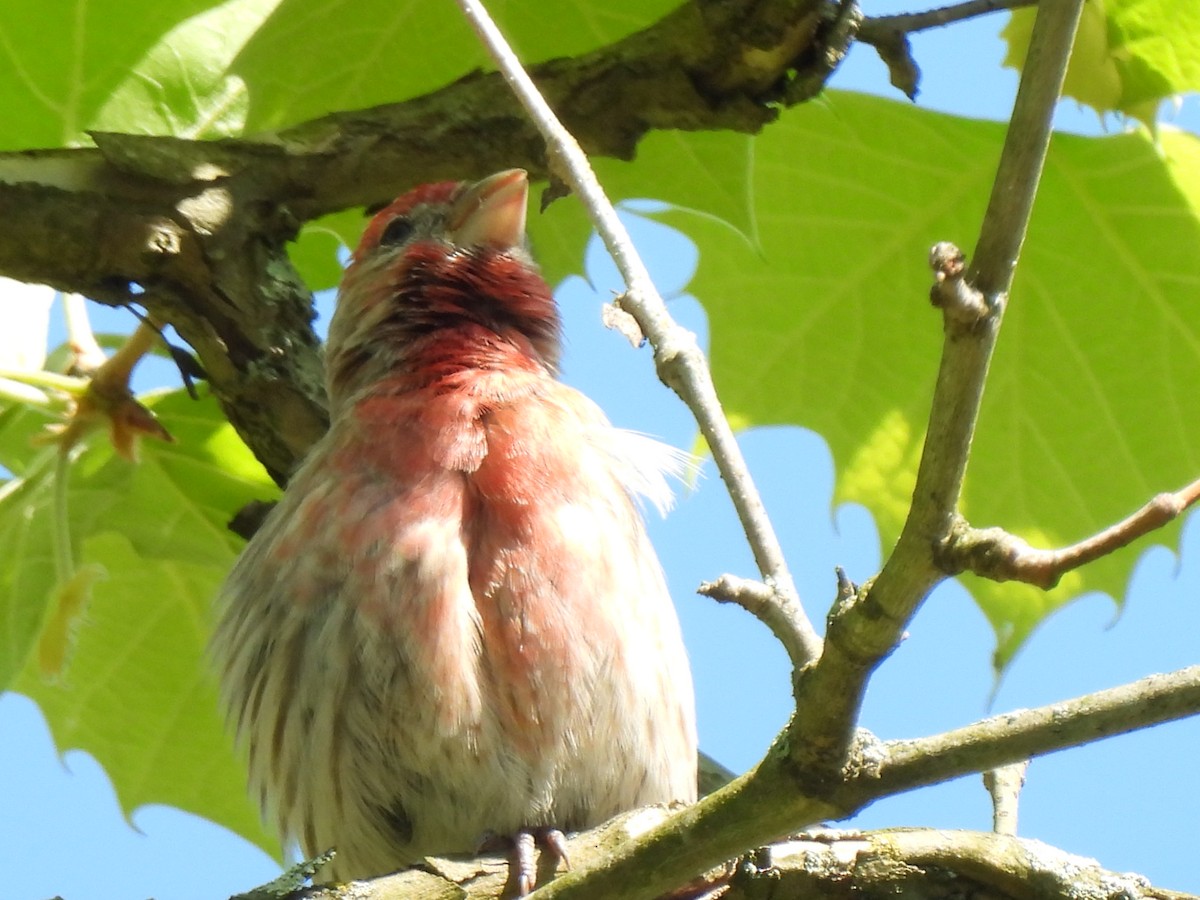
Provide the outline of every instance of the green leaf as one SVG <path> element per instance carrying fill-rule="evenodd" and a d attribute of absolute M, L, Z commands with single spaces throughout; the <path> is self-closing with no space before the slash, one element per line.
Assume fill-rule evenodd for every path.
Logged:
<path fill-rule="evenodd" d="M 728 132 L 653 132 L 642 139 L 635 164 L 604 158 L 591 161 L 607 194 L 614 203 L 630 199 L 654 199 L 670 204 L 752 241 L 755 230 L 750 182 L 753 138 Z M 535 254 L 551 284 L 582 270 L 584 249 L 592 228 L 582 205 L 573 196 L 554 201 L 543 214 L 531 216 L 529 227 Z"/>
<path fill-rule="evenodd" d="M 28 670 L 16 688 L 34 698 L 46 716 L 59 748 L 84 748 L 104 766 L 127 812 L 147 803 L 171 804 L 219 822 L 280 857 L 279 843 L 268 837 L 246 796 L 244 771 L 220 719 L 215 684 L 205 665 L 204 648 L 208 633 L 208 605 L 220 582 L 222 572 L 209 565 L 139 555 L 130 540 L 112 531 L 85 540 L 82 553 L 103 565 L 109 576 L 96 582 L 86 616 L 87 627 L 80 630 L 65 674 L 51 683 Z"/>
<path fill-rule="evenodd" d="M 318 291 L 333 287 L 340 283 L 344 269 L 337 252 L 343 246 L 352 248 L 356 246 L 368 220 L 361 208 L 352 208 L 328 215 L 305 225 L 297 241 L 289 246 L 289 255 L 298 272 L 311 291 Z"/>
<path fill-rule="evenodd" d="M 607 194 L 615 204 L 624 200 L 653 198 L 714 221 L 752 241 L 755 231 L 750 184 L 753 138 L 729 132 L 654 132 L 643 138 L 635 164 L 604 158 L 592 161 Z M 569 275 L 581 272 L 586 243 L 593 230 L 581 203 L 571 196 L 557 199 L 542 212 L 529 217 L 529 232 L 534 255 L 549 283 L 556 284 Z M 317 290 L 335 285 L 341 278 L 342 268 L 335 255 L 338 245 L 355 246 L 367 221 L 360 210 L 347 210 L 324 218 L 307 226 L 299 242 L 292 247 L 292 258 L 310 288 Z M 535 197 L 543 186 L 534 188 Z"/>
<path fill-rule="evenodd" d="M 928 248 L 938 240 L 952 240 L 971 252 L 1003 139 L 1003 126 L 922 111 L 881 99 L 830 91 L 828 104 L 796 108 L 756 140 L 754 169 L 759 249 L 704 218 L 674 214 L 702 248 L 694 290 L 710 314 L 714 373 L 727 411 L 739 426 L 791 423 L 813 428 L 829 440 L 838 469 L 837 499 L 865 504 L 877 517 L 885 547 L 896 539 L 910 500 L 941 344 L 941 318 L 929 305 Z M 1126 516 L 1159 491 L 1177 489 L 1200 473 L 1200 393 L 1179 388 L 1200 382 L 1200 325 L 1195 288 L 1200 279 L 1200 143 L 1193 136 L 1164 132 L 1160 147 L 1140 135 L 1055 138 L 988 386 L 964 495 L 964 511 L 976 525 L 1001 525 L 1044 547 L 1073 543 Z M 1121 594 L 1138 550 L 1125 549 L 1069 577 L 1053 592 L 972 580 L 970 586 L 998 632 L 998 664 L 1004 664 L 1047 612 L 1086 589 Z"/>
<path fill-rule="evenodd" d="M 606 158 L 594 160 L 593 164 L 606 189 L 619 199 L 652 198 L 723 224 L 752 241 L 757 238 L 751 184 L 754 138 L 748 135 L 729 132 L 655 132 L 649 133 L 639 144 L 636 163 L 630 164 Z"/>
<path fill-rule="evenodd" d="M 1091 0 L 1085 4 L 1064 86 L 1064 94 L 1095 109 L 1100 114 L 1118 112 L 1154 126 L 1158 106 L 1163 99 L 1200 89 L 1200 5 L 1186 0 Z M 1016 10 L 1001 35 L 1009 42 L 1004 64 L 1020 70 L 1027 52 L 1035 9 Z"/>
<path fill-rule="evenodd" d="M 104 577 L 65 595 L 56 589 L 51 538 L 53 449 L 0 499 L 0 615 L 7 652 L 0 658 L 6 686 L 20 669 L 14 687 L 39 702 L 60 747 L 86 749 L 106 768 L 126 811 L 148 802 L 175 804 L 220 822 L 278 855 L 278 843 L 266 836 L 245 793 L 243 771 L 220 720 L 214 684 L 204 659 L 211 600 L 242 545 L 224 524 L 246 501 L 274 497 L 278 492 L 209 397 L 194 403 L 181 390 L 143 398 L 177 440 L 172 444 L 145 441 L 140 465 L 123 461 L 98 435 L 71 465 L 70 526 L 78 550 L 77 572 L 104 570 Z M 35 418 L 5 413 L 0 445 L 18 443 L 30 430 Z"/>
<path fill-rule="evenodd" d="M 0 490 L 0 689 L 6 689 L 33 654 L 45 621 L 54 613 L 51 605 L 55 576 L 50 510 L 53 504 L 54 449 L 45 449 L 31 462 L 27 447 L 24 454 L 28 463 L 24 477 L 11 479 Z M 10 411 L 5 411 L 0 429 L 0 439 L 7 439 L 13 418 Z"/>
<path fill-rule="evenodd" d="M 237 58 L 232 70 L 246 80 L 252 99 L 248 128 L 252 130 L 277 129 L 339 110 L 356 109 L 401 101 L 438 88 L 476 68 L 488 67 L 487 55 L 455 4 L 408 0 L 284 0 Z M 650 24 L 677 5 L 677 0 L 617 0 L 600 5 L 574 0 L 552 6 L 502 1 L 489 7 L 525 63 L 582 53 Z"/>
<path fill-rule="evenodd" d="M 35 464 L 35 459 L 46 454 L 35 454 L 35 441 L 48 425 L 57 420 L 45 410 L 32 408 L 19 404 L 0 407 L 0 466 L 17 476 L 26 476 Z"/>
<path fill-rule="evenodd" d="M 231 0 L 177 25 L 163 36 L 105 101 L 87 127 L 91 130 L 103 130 L 171 135 L 192 138 L 211 138 L 240 135 L 250 101 L 243 81 L 228 74 L 229 64 L 279 0 Z"/>
<path fill-rule="evenodd" d="M 4 97 L 4 115 L 0 119 L 0 150 L 60 146 L 79 142 L 122 83 L 140 77 L 140 66 L 165 33 L 190 17 L 218 5 L 214 0 L 181 0 L 169 4 L 151 0 L 91 0 L 79 3 L 47 3 L 42 0 L 6 0 L 4 17 L 0 23 L 0 96 Z"/>

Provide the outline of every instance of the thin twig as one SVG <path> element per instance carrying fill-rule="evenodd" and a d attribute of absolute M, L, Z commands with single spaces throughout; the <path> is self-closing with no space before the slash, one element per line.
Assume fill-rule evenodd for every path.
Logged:
<path fill-rule="evenodd" d="M 920 70 L 913 56 L 908 36 L 913 33 L 1000 10 L 1033 5 L 1037 0 L 967 0 L 969 1 L 923 12 L 865 18 L 859 24 L 855 37 L 860 42 L 873 46 L 880 58 L 888 68 L 891 83 L 912 99 L 916 99 L 920 78 Z"/>
<path fill-rule="evenodd" d="M 874 44 L 879 38 L 895 34 L 909 34 L 945 25 L 997 11 L 1008 10 L 1035 5 L 1038 0 L 967 0 L 963 2 L 920 12 L 870 17 L 865 18 L 859 28 L 857 39 L 863 43 Z"/>
<path fill-rule="evenodd" d="M 87 309 L 87 300 L 81 295 L 74 293 L 66 293 L 62 295 L 64 317 L 68 336 L 68 343 L 72 356 L 73 369 L 84 374 L 91 374 L 105 363 L 107 356 L 99 345 L 92 330 Z"/>
<path fill-rule="evenodd" d="M 1021 538 L 1001 528 L 976 529 L 960 521 L 939 547 L 938 558 L 949 574 L 967 571 L 997 581 L 1013 580 L 1028 583 L 1048 590 L 1054 587 L 1065 573 L 1110 554 L 1172 521 L 1200 499 L 1200 479 L 1176 492 L 1159 494 L 1131 516 L 1076 544 L 1055 550 L 1033 548 Z"/>
<path fill-rule="evenodd" d="M 707 363 L 694 335 L 673 321 L 616 212 L 606 196 L 579 145 L 559 121 L 530 78 L 483 6 L 476 0 L 456 0 L 548 144 L 551 170 L 580 198 L 626 283 L 627 291 L 620 300 L 620 306 L 634 317 L 653 348 L 660 378 L 678 394 L 693 413 L 727 487 L 765 583 L 793 610 L 800 610 L 799 599 L 778 540 L 715 391 Z M 803 649 L 807 661 L 819 656 L 821 641 L 802 611 L 792 617 L 798 629 L 795 640 Z"/>
<path fill-rule="evenodd" d="M 144 435 L 172 443 L 173 438 L 146 407 L 134 398 L 130 385 L 133 369 L 160 338 L 157 329 L 151 322 L 143 320 L 111 357 L 94 369 L 86 383 L 86 389 L 75 396 L 72 410 L 65 424 L 49 426 L 41 439 L 57 443 L 64 454 L 97 427 L 107 427 L 114 449 L 125 458 L 135 462 L 137 455 L 137 440 Z"/>
<path fill-rule="evenodd" d="M 1057 105 L 1084 0 L 1058 0 L 1039 5 L 1010 122 L 981 231 L 966 278 L 995 305 L 997 300 L 1006 297 L 1013 278 L 1028 226 L 1051 136 L 1053 113 Z"/>
<path fill-rule="evenodd" d="M 804 614 L 798 604 L 792 604 L 766 584 L 725 573 L 714 581 L 701 583 L 697 592 L 723 603 L 734 603 L 745 609 L 765 624 L 784 647 L 794 668 L 798 669 L 808 662 L 809 647 L 797 638 L 803 633 L 803 627 L 798 621 Z"/>

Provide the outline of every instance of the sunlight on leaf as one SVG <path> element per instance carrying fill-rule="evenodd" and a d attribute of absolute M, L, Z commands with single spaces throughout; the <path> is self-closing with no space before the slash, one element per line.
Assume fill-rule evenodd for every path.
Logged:
<path fill-rule="evenodd" d="M 431 3 L 424 0 L 284 0 L 239 56 L 231 70 L 248 84 L 252 100 L 248 127 L 252 130 L 281 128 L 335 111 L 398 102 L 440 87 L 475 67 L 489 68 L 486 55 L 458 8 L 453 3 Z M 613 0 L 600 6 L 565 0 L 553 5 L 553 12 L 538 4 L 503 2 L 488 5 L 525 62 L 582 53 L 646 26 L 677 6 L 677 0 Z M 346 40 L 330 40 L 330 34 L 347 34 L 347 21 L 371 24 L 351 31 L 352 53 Z M 553 16 L 553 28 L 546 28 L 548 14 Z"/>
<path fill-rule="evenodd" d="M 1127 115 L 1153 128 L 1158 107 L 1163 100 L 1179 94 L 1200 90 L 1200 4 L 1175 0 L 1090 0 L 1084 7 L 1062 94 L 1095 109 L 1102 116 L 1110 111 Z M 1020 70 L 1027 52 L 1035 13 L 1034 8 L 1015 10 L 1001 36 L 1009 43 L 1004 64 Z"/>
<path fill-rule="evenodd" d="M 912 486 L 941 344 L 941 320 L 926 300 L 932 277 L 925 262 L 931 244 L 950 239 L 971 252 L 1003 136 L 1003 126 L 921 111 L 892 101 L 831 92 L 829 104 L 793 109 L 755 142 L 755 190 L 761 256 L 725 229 L 689 215 L 670 214 L 701 246 L 700 270 L 691 288 L 710 312 L 714 374 L 729 414 L 758 425 L 792 423 L 816 430 L 829 441 L 839 468 L 837 500 L 859 502 L 873 510 L 887 548 L 898 535 Z M 1127 515 L 1159 491 L 1176 489 L 1200 473 L 1200 393 L 1177 388 L 1200 382 L 1200 204 L 1200 141 L 1165 128 L 1157 146 L 1144 136 L 1055 137 L 987 391 L 964 496 L 964 511 L 977 526 L 1002 525 L 1046 547 L 1072 543 Z M 1120 599 L 1138 550 L 1131 547 L 1098 562 L 1050 593 L 974 580 L 971 587 L 998 633 L 998 661 L 1006 662 L 1047 612 L 1084 590 L 1102 590 Z M 1176 529 L 1158 532 L 1154 540 L 1174 542 Z"/>
<path fill-rule="evenodd" d="M 127 813 L 143 803 L 170 803 L 219 821 L 279 856 L 278 843 L 266 836 L 245 793 L 244 775 L 218 714 L 215 687 L 204 660 L 211 600 L 243 543 L 224 526 L 244 503 L 277 497 L 277 489 L 228 424 L 213 398 L 191 401 L 182 390 L 141 397 L 177 438 L 177 444 L 147 443 L 137 466 L 118 457 L 104 440 L 92 439 L 71 468 L 70 520 L 81 574 L 103 568 L 108 577 L 90 584 L 90 599 L 77 591 L 66 597 L 54 588 L 51 478 L 53 456 L 0 496 L 0 564 L 0 587 L 0 635 L 8 652 L 2 654 L 6 687 L 19 669 L 14 687 L 40 703 L 60 749 L 86 749 L 105 767 Z M 28 453 L 27 440 L 39 417 L 7 411 L 0 418 L 0 450 Z"/>
<path fill-rule="evenodd" d="M 79 568 L 65 583 L 57 587 L 50 602 L 51 614 L 39 637 L 37 654 L 38 670 L 42 678 L 52 680 L 60 676 L 65 669 L 72 644 L 91 599 L 94 584 L 108 575 L 102 566 L 93 564 Z"/>
<path fill-rule="evenodd" d="M 196 14 L 216 5 L 212 0 L 181 0 L 168 4 L 153 0 L 89 0 L 85 3 L 48 3 L 43 0 L 5 0 L 4 15 L 0 17 L 0 96 L 4 97 L 4 115 L 0 119 L 0 150 L 60 146 L 79 143 L 101 109 L 123 82 L 136 75 L 139 65 L 166 32 Z"/>
<path fill-rule="evenodd" d="M 89 126 L 93 130 L 165 134 L 191 138 L 212 138 L 240 134 L 250 102 L 242 80 L 228 74 L 228 65 L 280 0 L 230 0 L 174 27 L 137 64 L 122 83 L 115 89 Z"/>

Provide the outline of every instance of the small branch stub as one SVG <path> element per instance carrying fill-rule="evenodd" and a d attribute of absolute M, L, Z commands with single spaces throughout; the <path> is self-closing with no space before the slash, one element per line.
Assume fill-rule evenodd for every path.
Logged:
<path fill-rule="evenodd" d="M 993 831 L 997 834 L 1016 836 L 1018 827 L 1018 810 L 1020 793 L 1025 783 L 1029 760 L 1018 762 L 983 772 L 983 782 L 991 797 L 993 808 Z"/>
<path fill-rule="evenodd" d="M 780 592 L 768 584 L 725 574 L 713 581 L 701 583 L 697 592 L 723 603 L 734 603 L 745 609 L 765 624 L 784 647 L 794 668 L 798 670 L 812 660 L 806 632 L 807 622 L 799 605 L 784 592 Z"/>
<path fill-rule="evenodd" d="M 637 349 L 644 345 L 646 339 L 635 317 L 625 310 L 621 305 L 624 294 L 615 298 L 612 302 L 604 304 L 601 310 L 601 316 L 602 324 L 607 328 L 615 331 L 627 339 L 633 348 Z"/>
<path fill-rule="evenodd" d="M 933 305 L 943 310 L 948 321 L 970 326 L 984 319 L 991 311 L 985 297 L 965 280 L 966 260 L 965 254 L 952 242 L 939 242 L 930 249 L 929 263 L 935 274 L 935 281 L 930 292 L 930 300 Z"/>

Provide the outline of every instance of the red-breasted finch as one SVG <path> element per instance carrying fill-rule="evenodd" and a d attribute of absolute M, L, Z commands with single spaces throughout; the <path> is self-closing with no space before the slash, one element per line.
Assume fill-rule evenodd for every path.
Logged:
<path fill-rule="evenodd" d="M 671 495 L 663 474 L 678 466 L 679 454 L 654 441 L 613 427 L 593 403 L 555 378 L 561 331 L 555 300 L 523 246 L 528 187 L 525 172 L 512 169 L 471 184 L 433 183 L 402 196 L 372 219 L 343 279 L 326 353 L 331 423 L 241 557 L 221 593 L 213 648 L 227 712 L 248 752 L 251 788 L 282 835 L 310 855 L 334 846 L 338 853 L 326 874 L 341 880 L 386 874 L 431 854 L 474 853 L 485 836 L 586 828 L 639 805 L 695 800 L 697 753 L 692 682 L 676 614 L 636 505 L 637 494 L 662 507 Z"/>

